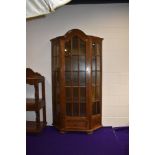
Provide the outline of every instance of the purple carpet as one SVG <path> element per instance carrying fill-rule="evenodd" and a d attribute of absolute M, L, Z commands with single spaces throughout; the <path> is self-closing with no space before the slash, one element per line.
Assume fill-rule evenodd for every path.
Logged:
<path fill-rule="evenodd" d="M 129 127 L 117 127 L 119 128 L 114 128 L 115 134 L 120 145 L 123 150 L 124 154 L 125 155 L 129 155 Z"/>
<path fill-rule="evenodd" d="M 115 130 L 111 127 L 107 127 L 101 128 L 95 131 L 93 134 L 89 135 L 85 133 L 79 132 L 73 132 L 62 134 L 58 133 L 60 132 L 53 127 L 49 126 L 45 128 L 41 134 L 35 135 L 27 134 L 26 139 L 26 154 L 29 155 L 127 155 L 129 154 L 127 150 L 128 146 L 125 145 L 126 149 L 123 148 L 123 143 L 127 143 L 128 139 L 123 139 L 123 134 L 119 133 L 122 131 L 119 132 L 118 137 L 117 136 L 118 130 L 115 134 Z M 119 134 L 121 138 L 119 140 Z"/>

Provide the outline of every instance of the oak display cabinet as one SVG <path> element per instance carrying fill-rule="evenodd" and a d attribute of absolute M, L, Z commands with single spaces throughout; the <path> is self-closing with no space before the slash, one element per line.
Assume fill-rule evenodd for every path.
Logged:
<path fill-rule="evenodd" d="M 85 33 L 78 29 L 72 29 L 63 36 L 58 37 L 51 40 L 52 60 L 52 92 L 53 114 L 53 125 L 57 128 L 62 132 L 71 131 L 84 131 L 88 133 L 91 133 L 102 126 L 101 122 L 102 96 L 102 41 L 103 39 L 99 37 L 86 35 Z"/>

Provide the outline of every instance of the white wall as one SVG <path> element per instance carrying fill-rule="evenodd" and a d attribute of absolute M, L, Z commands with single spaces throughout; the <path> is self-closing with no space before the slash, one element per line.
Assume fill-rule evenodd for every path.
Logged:
<path fill-rule="evenodd" d="M 129 67 L 128 69 L 129 61 L 128 63 L 129 37 L 128 33 L 129 29 L 129 8 L 128 4 L 102 4 L 98 5 L 67 5 L 57 9 L 55 13 L 46 16 L 42 18 L 35 19 L 27 21 L 27 66 L 39 72 L 45 76 L 46 80 L 46 91 L 47 113 L 47 121 L 50 126 L 52 122 L 52 110 L 51 87 L 51 50 L 50 39 L 58 36 L 63 35 L 69 30 L 75 28 L 80 29 L 89 35 L 93 35 L 98 36 L 104 38 L 103 45 L 103 84 L 102 89 L 103 87 L 103 108 L 102 110 L 103 114 L 102 121 L 104 126 L 124 126 L 128 125 L 128 75 Z M 33 116 L 29 112 L 27 115 L 27 119 L 29 119 Z M 27 89 L 27 93 L 31 94 L 30 93 L 31 89 Z"/>

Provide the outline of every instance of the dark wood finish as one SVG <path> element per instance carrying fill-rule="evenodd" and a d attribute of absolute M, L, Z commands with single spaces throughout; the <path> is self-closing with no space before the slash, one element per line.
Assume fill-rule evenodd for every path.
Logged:
<path fill-rule="evenodd" d="M 102 109 L 101 105 L 102 99 L 102 41 L 103 39 L 99 37 L 91 36 L 86 35 L 85 33 L 78 29 L 74 29 L 69 31 L 63 36 L 58 37 L 51 40 L 52 58 L 52 87 L 53 125 L 57 128 L 62 132 L 71 131 L 84 131 L 88 133 L 92 133 L 95 130 L 101 127 L 101 113 Z"/>
<path fill-rule="evenodd" d="M 33 71 L 32 69 L 28 68 L 26 70 L 26 83 L 34 86 L 35 92 L 34 91 L 35 97 L 36 98 L 27 98 L 26 101 L 26 111 L 35 111 L 36 115 L 36 121 L 27 121 L 26 124 L 26 132 L 31 133 L 38 133 L 42 131 L 42 130 L 46 125 L 46 110 L 45 93 L 45 77 L 38 73 Z M 39 83 L 41 83 L 42 89 L 42 97 L 40 100 L 39 95 Z M 43 111 L 43 121 L 40 121 L 40 112 L 41 108 Z"/>

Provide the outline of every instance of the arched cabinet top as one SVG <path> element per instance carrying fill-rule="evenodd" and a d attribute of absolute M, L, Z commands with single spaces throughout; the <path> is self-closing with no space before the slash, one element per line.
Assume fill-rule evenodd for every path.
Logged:
<path fill-rule="evenodd" d="M 73 37 L 73 36 L 77 36 L 81 38 L 81 39 L 85 39 L 84 40 L 89 38 L 93 40 L 98 40 L 102 41 L 104 39 L 99 37 L 98 37 L 85 34 L 82 30 L 78 29 L 71 29 L 73 30 L 69 30 L 67 33 L 66 32 L 64 36 L 60 36 L 52 39 L 49 41 L 53 41 L 59 39 L 65 39 L 66 41 Z"/>
<path fill-rule="evenodd" d="M 82 31 L 78 29 L 73 29 L 69 31 L 64 35 L 65 40 L 66 39 L 67 40 L 73 37 L 73 36 L 77 36 L 84 39 L 87 39 L 87 35 Z"/>

